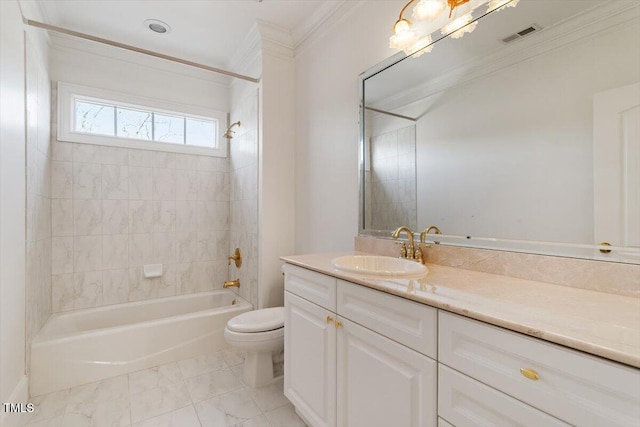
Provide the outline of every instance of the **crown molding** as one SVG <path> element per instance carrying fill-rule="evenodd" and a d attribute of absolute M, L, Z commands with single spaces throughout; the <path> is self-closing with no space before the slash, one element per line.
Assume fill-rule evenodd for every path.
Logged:
<path fill-rule="evenodd" d="M 251 74 L 255 73 L 255 67 L 256 60 L 260 59 L 262 44 L 261 34 L 257 23 L 254 24 L 236 50 L 234 54 L 228 63 L 227 68 L 235 72 Z M 258 75 L 261 75 L 261 65 L 258 65 Z"/>
<path fill-rule="evenodd" d="M 587 10 L 573 17 L 563 20 L 552 26 L 542 29 L 539 35 L 545 37 L 534 37 L 518 40 L 492 54 L 471 60 L 455 68 L 442 72 L 440 77 L 427 82 L 419 86 L 410 88 L 376 105 L 375 107 L 391 111 L 409 106 L 423 99 L 455 86 L 467 84 L 474 80 L 488 76 L 506 68 L 556 50 L 586 38 L 595 37 L 604 32 L 640 21 L 640 6 L 634 2 L 619 2 L 613 1 Z"/>
<path fill-rule="evenodd" d="M 33 0 L 18 0 L 22 16 L 27 19 L 31 19 L 42 22 L 50 22 L 49 16 L 42 2 Z M 37 33 L 44 41 L 48 48 L 51 48 L 52 42 L 49 32 L 44 30 L 38 30 L 34 29 Z"/>
<path fill-rule="evenodd" d="M 51 33 L 50 36 L 52 41 L 51 48 L 52 56 L 55 56 L 55 52 L 75 54 L 80 53 L 104 58 L 115 61 L 123 62 L 123 66 L 127 66 L 133 64 L 169 74 L 178 75 L 185 77 L 203 81 L 210 85 L 228 88 L 230 83 L 231 77 L 218 74 L 209 71 L 197 69 L 184 65 L 169 62 L 162 59 L 136 53 L 129 52 L 118 48 L 80 39 L 67 35 L 55 33 Z"/>
<path fill-rule="evenodd" d="M 259 30 L 262 42 L 262 53 L 272 55 L 286 59 L 292 59 L 294 55 L 294 46 L 290 31 L 282 27 L 266 21 L 258 20 L 257 23 L 257 27 Z"/>
<path fill-rule="evenodd" d="M 316 42 L 321 39 L 338 24 L 347 19 L 349 14 L 365 5 L 365 0 L 342 0 L 340 1 L 323 3 L 304 23 L 293 29 L 292 33 L 295 51 L 295 57 L 310 48 Z"/>

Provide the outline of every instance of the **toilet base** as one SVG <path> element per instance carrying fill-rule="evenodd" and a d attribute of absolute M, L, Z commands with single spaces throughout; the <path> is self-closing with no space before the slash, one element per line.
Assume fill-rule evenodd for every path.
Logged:
<path fill-rule="evenodd" d="M 272 382 L 274 378 L 272 351 L 266 351 L 256 352 L 254 351 L 247 351 L 245 358 L 243 374 L 244 383 L 251 387 L 255 388 L 266 385 Z"/>

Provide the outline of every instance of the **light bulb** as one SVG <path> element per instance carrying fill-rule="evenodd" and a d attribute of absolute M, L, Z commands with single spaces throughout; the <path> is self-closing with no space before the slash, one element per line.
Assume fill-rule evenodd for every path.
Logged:
<path fill-rule="evenodd" d="M 411 28 L 411 22 L 406 19 L 399 19 L 394 26 L 394 30 L 396 36 L 403 32 L 409 31 Z"/>
<path fill-rule="evenodd" d="M 444 1 L 440 0 L 420 0 L 413 10 L 413 17 L 420 20 L 427 19 L 431 20 L 437 18 L 441 14 L 445 7 Z"/>
<path fill-rule="evenodd" d="M 477 21 L 472 23 L 473 18 L 470 12 L 455 19 L 451 22 L 443 27 L 442 26 L 441 33 L 444 35 L 450 34 L 450 37 L 455 39 L 460 38 L 466 33 L 470 33 L 475 29 L 477 25 Z"/>
<path fill-rule="evenodd" d="M 411 22 L 405 19 L 399 19 L 394 26 L 394 30 L 395 34 L 390 37 L 390 47 L 399 50 L 404 50 L 415 43 L 417 36 L 415 32 L 411 28 Z"/>
<path fill-rule="evenodd" d="M 415 59 L 425 53 L 432 51 L 433 47 L 432 43 L 432 39 L 430 35 L 426 35 L 426 36 L 420 39 L 413 44 L 409 48 L 405 49 L 405 52 L 408 56 L 412 54 Z"/>
<path fill-rule="evenodd" d="M 491 0 L 488 5 L 487 13 L 488 12 L 494 11 L 499 11 L 504 9 L 508 7 L 514 7 L 518 4 L 519 0 Z"/>

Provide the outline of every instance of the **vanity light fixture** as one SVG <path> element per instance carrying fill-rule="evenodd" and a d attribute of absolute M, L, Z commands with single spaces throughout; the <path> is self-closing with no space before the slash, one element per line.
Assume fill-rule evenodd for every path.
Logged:
<path fill-rule="evenodd" d="M 477 24 L 472 15 L 473 8 L 483 4 L 488 3 L 487 13 L 502 10 L 508 7 L 515 7 L 520 0 L 488 0 L 483 1 L 459 0 L 418 0 L 413 9 L 412 16 L 417 22 L 424 21 L 430 22 L 439 19 L 446 7 L 449 7 L 448 20 L 441 28 L 442 35 L 448 35 L 456 39 L 461 37 L 465 34 L 471 32 L 476 28 Z M 399 51 L 404 51 L 406 55 L 417 57 L 433 49 L 431 34 L 422 33 L 419 26 L 403 16 L 405 12 L 416 0 L 409 0 L 401 10 L 399 16 L 392 29 L 394 34 L 390 37 L 390 47 Z"/>

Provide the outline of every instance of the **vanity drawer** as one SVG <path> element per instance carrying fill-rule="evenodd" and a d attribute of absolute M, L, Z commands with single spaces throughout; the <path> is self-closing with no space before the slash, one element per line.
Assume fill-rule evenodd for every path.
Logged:
<path fill-rule="evenodd" d="M 435 359 L 437 354 L 437 310 L 431 307 L 393 295 L 344 281 L 338 279 L 337 306 L 338 314 L 425 355 Z"/>
<path fill-rule="evenodd" d="M 438 414 L 455 426 L 471 427 L 488 425 L 509 427 L 518 426 L 545 427 L 550 426 L 567 427 L 567 424 L 541 411 L 523 403 L 445 366 L 439 363 L 438 372 Z"/>
<path fill-rule="evenodd" d="M 440 311 L 439 316 L 439 338 L 438 349 L 440 362 L 564 421 L 578 426 L 637 426 L 640 419 L 640 370 L 581 353 L 564 347 L 463 317 Z M 538 380 L 530 379 L 520 372 L 522 368 L 538 374 Z"/>
<path fill-rule="evenodd" d="M 285 275 L 285 290 L 308 300 L 331 311 L 336 312 L 336 279 L 332 277 L 310 270 L 289 264 L 285 264 L 282 269 Z"/>

